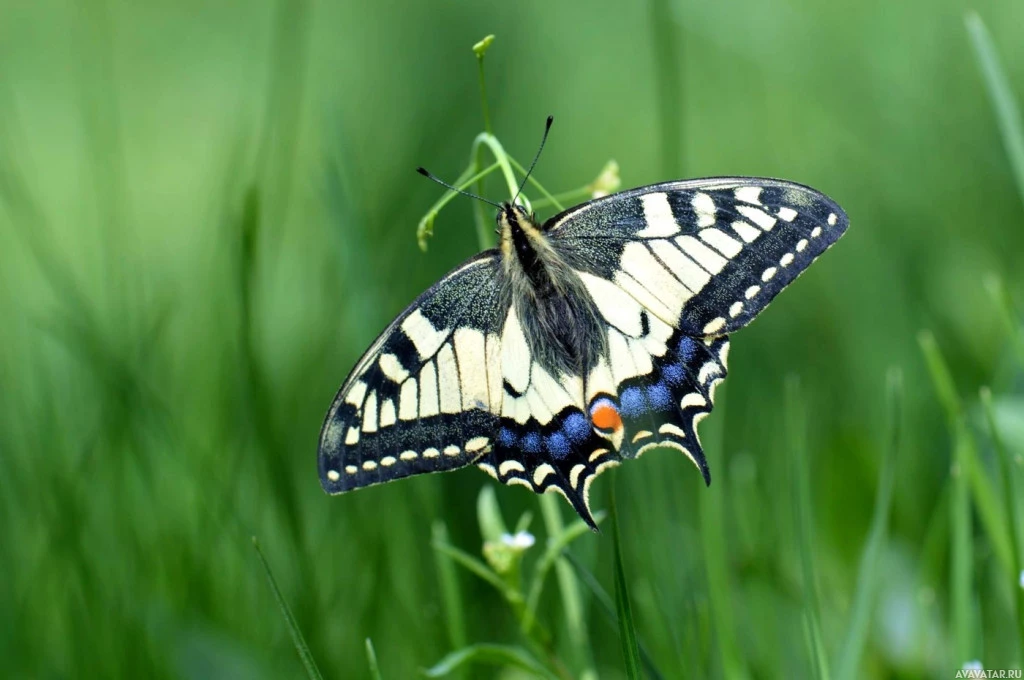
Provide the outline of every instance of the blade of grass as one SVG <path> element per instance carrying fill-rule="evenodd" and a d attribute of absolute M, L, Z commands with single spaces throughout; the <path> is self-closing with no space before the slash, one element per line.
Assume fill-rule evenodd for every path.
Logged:
<path fill-rule="evenodd" d="M 1003 494 L 1009 525 L 1009 531 L 1012 549 L 1013 566 L 1011 576 L 1010 585 L 1015 594 L 1016 624 L 1020 649 L 1020 659 L 1024 659 L 1024 585 L 1021 581 L 1024 577 L 1019 540 L 1020 535 L 1015 500 L 1020 497 L 1009 453 L 1005 447 L 996 422 L 991 392 L 988 388 L 982 388 L 980 395 L 993 444 L 998 456 L 1003 484 Z"/>
<path fill-rule="evenodd" d="M 682 97 L 681 60 L 676 51 L 676 46 L 681 44 L 679 39 L 677 25 L 672 16 L 672 4 L 667 0 L 654 0 L 650 6 L 650 17 L 657 87 L 656 91 L 660 144 L 662 155 L 662 173 L 664 177 L 683 177 L 682 146 L 682 124 L 684 113 Z"/>
<path fill-rule="evenodd" d="M 1006 522 L 997 500 L 997 496 L 981 462 L 974 439 L 968 427 L 966 414 L 955 388 L 949 369 L 933 335 L 928 331 L 921 331 L 918 339 L 933 381 L 934 389 L 946 413 L 954 444 L 954 450 L 959 457 L 954 459 L 955 469 L 965 477 L 969 493 L 990 543 L 1003 568 L 1011 569 L 1011 550 L 1008 537 L 1005 532 Z"/>
<path fill-rule="evenodd" d="M 443 677 L 470 663 L 484 663 L 521 669 L 548 680 L 562 680 L 524 649 L 518 647 L 493 644 L 476 644 L 448 654 L 435 665 L 423 671 L 425 677 L 436 678 Z"/>
<path fill-rule="evenodd" d="M 371 638 L 366 638 L 365 643 L 367 658 L 371 679 L 372 680 L 382 680 L 374 647 Z"/>
<path fill-rule="evenodd" d="M 925 330 L 919 334 L 919 341 L 932 377 L 934 388 L 947 413 L 953 444 L 951 471 L 950 524 L 951 532 L 950 606 L 954 657 L 948 661 L 956 667 L 970 659 L 977 657 L 971 653 L 974 646 L 971 600 L 972 596 L 973 567 L 972 560 L 973 538 L 971 523 L 970 492 L 967 473 L 971 444 L 965 417 L 950 374 L 933 335 Z"/>
<path fill-rule="evenodd" d="M 619 627 L 619 621 L 613 600 L 600 584 L 592 573 L 570 551 L 566 550 L 562 552 L 574 569 L 581 582 L 589 589 L 609 623 L 616 631 Z M 653 658 L 647 650 L 643 642 L 638 636 L 637 641 L 642 663 L 648 676 L 653 680 L 662 680 L 664 676 L 655 664 Z"/>
<path fill-rule="evenodd" d="M 1002 66 L 988 30 L 979 15 L 973 11 L 967 13 L 965 17 L 966 28 L 980 66 L 987 90 L 992 101 L 1003 142 L 1017 186 L 1022 203 L 1024 203 L 1024 128 L 1019 107 Z"/>
<path fill-rule="evenodd" d="M 444 609 L 449 639 L 453 649 L 461 649 L 467 644 L 463 601 L 454 562 L 448 554 L 440 550 L 434 550 L 435 561 Z M 436 545 L 446 545 L 450 544 L 447 528 L 443 521 L 435 520 L 432 526 L 432 542 Z"/>
<path fill-rule="evenodd" d="M 286 624 L 299 657 L 305 669 L 307 677 L 313 680 L 323 680 L 323 679 L 294 617 L 278 586 L 268 562 L 256 537 L 252 536 L 252 542 L 266 575 L 272 591 Z"/>
<path fill-rule="evenodd" d="M 709 607 L 720 657 L 723 676 L 730 678 L 749 678 L 737 640 L 731 593 L 729 565 L 726 557 L 724 495 L 727 487 L 720 482 L 717 486 L 701 491 L 698 498 L 705 568 L 708 586 Z M 725 469 L 724 452 L 724 438 L 726 390 L 721 385 L 716 393 L 715 405 L 716 417 L 710 421 L 705 420 L 702 439 L 705 451 L 719 451 L 718 460 L 721 468 Z"/>
<path fill-rule="evenodd" d="M 888 423 L 886 443 L 871 525 L 867 541 L 861 556 L 856 589 L 849 619 L 849 625 L 840 655 L 836 677 L 840 680 L 852 679 L 856 677 L 869 630 L 872 610 L 882 576 L 880 555 L 888 539 L 888 525 L 892 505 L 896 463 L 899 455 L 902 431 L 903 384 L 901 370 L 894 368 L 889 371 L 887 382 Z"/>
<path fill-rule="evenodd" d="M 597 676 L 594 670 L 589 641 L 583 614 L 583 607 L 578 583 L 571 567 L 563 557 L 555 561 L 556 576 L 558 580 L 566 623 L 575 662 L 580 670 L 580 680 L 596 680 Z M 556 540 L 566 534 L 561 514 L 561 507 L 557 498 L 552 493 L 540 496 L 542 514 L 549 540 Z"/>
<path fill-rule="evenodd" d="M 527 598 L 527 612 L 525 620 L 527 627 L 531 626 L 535 618 L 536 611 L 547 575 L 552 566 L 556 564 L 567 546 L 577 538 L 590 532 L 590 527 L 583 520 L 577 520 L 561 533 L 550 539 L 544 552 L 536 564 Z M 599 525 L 604 518 L 604 512 L 597 512 L 594 517 L 595 522 Z M 525 632 L 529 632 L 528 628 Z"/>
<path fill-rule="evenodd" d="M 627 677 L 631 680 L 637 680 L 641 677 L 640 666 L 640 657 L 635 627 L 622 560 L 615 495 L 613 490 L 611 497 L 610 510 L 612 522 L 614 565 L 615 599 L 619 628 L 619 634 Z"/>
<path fill-rule="evenodd" d="M 805 613 L 805 623 L 815 677 L 826 680 L 830 677 L 828 661 L 823 649 L 816 575 L 813 554 L 813 524 L 811 512 L 810 478 L 806 438 L 806 416 L 803 408 L 798 377 L 792 375 L 786 379 L 785 389 L 786 441 L 793 463 L 793 491 L 796 501 L 795 508 L 798 545 L 803 576 L 803 589 Z"/>

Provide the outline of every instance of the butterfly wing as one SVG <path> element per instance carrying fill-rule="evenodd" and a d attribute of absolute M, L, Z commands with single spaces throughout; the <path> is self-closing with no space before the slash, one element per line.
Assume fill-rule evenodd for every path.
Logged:
<path fill-rule="evenodd" d="M 714 337 L 732 332 L 746 325 L 777 295 L 845 232 L 849 221 L 841 208 L 824 194 L 805 186 L 780 180 L 753 178 L 712 178 L 659 184 L 615 194 L 577 206 L 555 217 L 544 226 L 555 245 L 576 268 L 615 283 L 665 323 L 693 337 Z"/>
<path fill-rule="evenodd" d="M 450 470 L 473 463 L 490 451 L 501 405 L 500 331 L 504 315 L 495 272 L 500 263 L 496 251 L 486 251 L 455 269 L 410 305 L 371 345 L 338 393 L 327 414 L 320 436 L 318 461 L 321 483 L 328 493 L 338 493 L 415 474 Z"/>
<path fill-rule="evenodd" d="M 670 446 L 686 453 L 710 483 L 710 474 L 697 435 L 696 424 L 713 409 L 714 387 L 725 378 L 729 334 L 747 324 L 785 287 L 843 234 L 849 222 L 844 212 L 823 194 L 804 186 L 783 181 L 752 178 L 715 178 L 660 184 L 615 194 L 575 207 L 549 220 L 544 227 L 553 246 L 578 274 L 607 325 L 607 356 L 584 377 L 584 414 L 594 426 L 607 425 L 602 442 L 583 442 L 566 457 L 571 488 L 587 511 L 586 489 L 605 461 L 637 456 L 653 446 Z"/>

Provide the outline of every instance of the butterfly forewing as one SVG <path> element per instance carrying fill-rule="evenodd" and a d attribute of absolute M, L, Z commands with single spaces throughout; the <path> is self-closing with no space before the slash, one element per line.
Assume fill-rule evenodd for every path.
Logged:
<path fill-rule="evenodd" d="M 319 464 L 321 482 L 327 492 L 336 493 L 421 473 L 449 470 L 473 463 L 490 450 L 501 402 L 500 363 L 500 330 L 504 314 L 495 272 L 499 260 L 492 250 L 460 266 L 428 290 L 379 336 L 339 391 L 327 415 L 320 435 Z"/>
<path fill-rule="evenodd" d="M 777 180 L 750 178 L 715 178 L 660 184 L 624 192 L 583 204 L 551 219 L 546 226 L 553 244 L 579 269 L 617 285 L 662 320 L 689 335 L 711 337 L 733 332 L 747 324 L 785 287 L 844 233 L 849 221 L 841 208 L 823 194 L 803 185 Z"/>

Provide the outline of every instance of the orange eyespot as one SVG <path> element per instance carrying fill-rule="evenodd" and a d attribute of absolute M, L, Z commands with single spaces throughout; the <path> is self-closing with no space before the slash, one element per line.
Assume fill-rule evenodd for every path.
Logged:
<path fill-rule="evenodd" d="M 622 426 L 622 421 L 617 409 L 610 401 L 602 400 L 594 405 L 591 410 L 591 418 L 595 427 L 604 430 L 619 430 Z"/>

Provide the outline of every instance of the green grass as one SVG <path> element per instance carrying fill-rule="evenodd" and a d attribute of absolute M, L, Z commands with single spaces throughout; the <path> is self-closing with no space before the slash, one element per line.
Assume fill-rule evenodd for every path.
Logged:
<path fill-rule="evenodd" d="M 312 666 L 326 678 L 460 675 L 627 678 L 613 593 L 627 593 L 636 642 L 632 666 L 651 677 L 946 677 L 974 658 L 990 669 L 1019 667 L 1024 659 L 1020 579 L 1024 437 L 1024 377 L 1020 99 L 1024 92 L 1019 2 L 990 0 L 965 20 L 962 7 L 922 0 L 893 4 L 659 2 L 638 9 L 604 0 L 585 9 L 570 3 L 229 3 L 4 4 L 0 64 L 0 676 L 11 677 L 302 678 Z M 418 165 L 455 180 L 484 128 L 472 44 L 491 31 L 497 36 L 486 57 L 490 128 L 506 150 L 521 160 L 533 153 L 546 114 L 557 118 L 535 178 L 567 205 L 614 158 L 625 188 L 666 179 L 665 172 L 774 175 L 808 183 L 834 196 L 852 217 L 848 235 L 733 342 L 726 400 L 701 426 L 715 482 L 708 489 L 682 455 L 656 451 L 603 476 L 591 489 L 594 508 L 606 511 L 615 484 L 621 572 L 611 533 L 582 531 L 560 498 L 495 487 L 492 497 L 506 519 L 531 513 L 537 542 L 501 575 L 488 560 L 475 507 L 490 479 L 474 470 L 419 478 L 328 499 L 315 478 L 316 435 L 333 393 L 376 332 L 431 282 L 474 252 L 491 225 L 489 212 L 460 197 L 436 216 L 427 254 L 417 248 L 417 224 L 443 193 L 412 171 Z M 483 182 L 490 198 L 507 197 L 498 175 Z M 554 206 L 532 185 L 527 194 L 549 216 Z M 272 571 L 273 589 L 251 543 L 254 534 Z M 885 387 L 894 365 L 902 387 Z"/>

